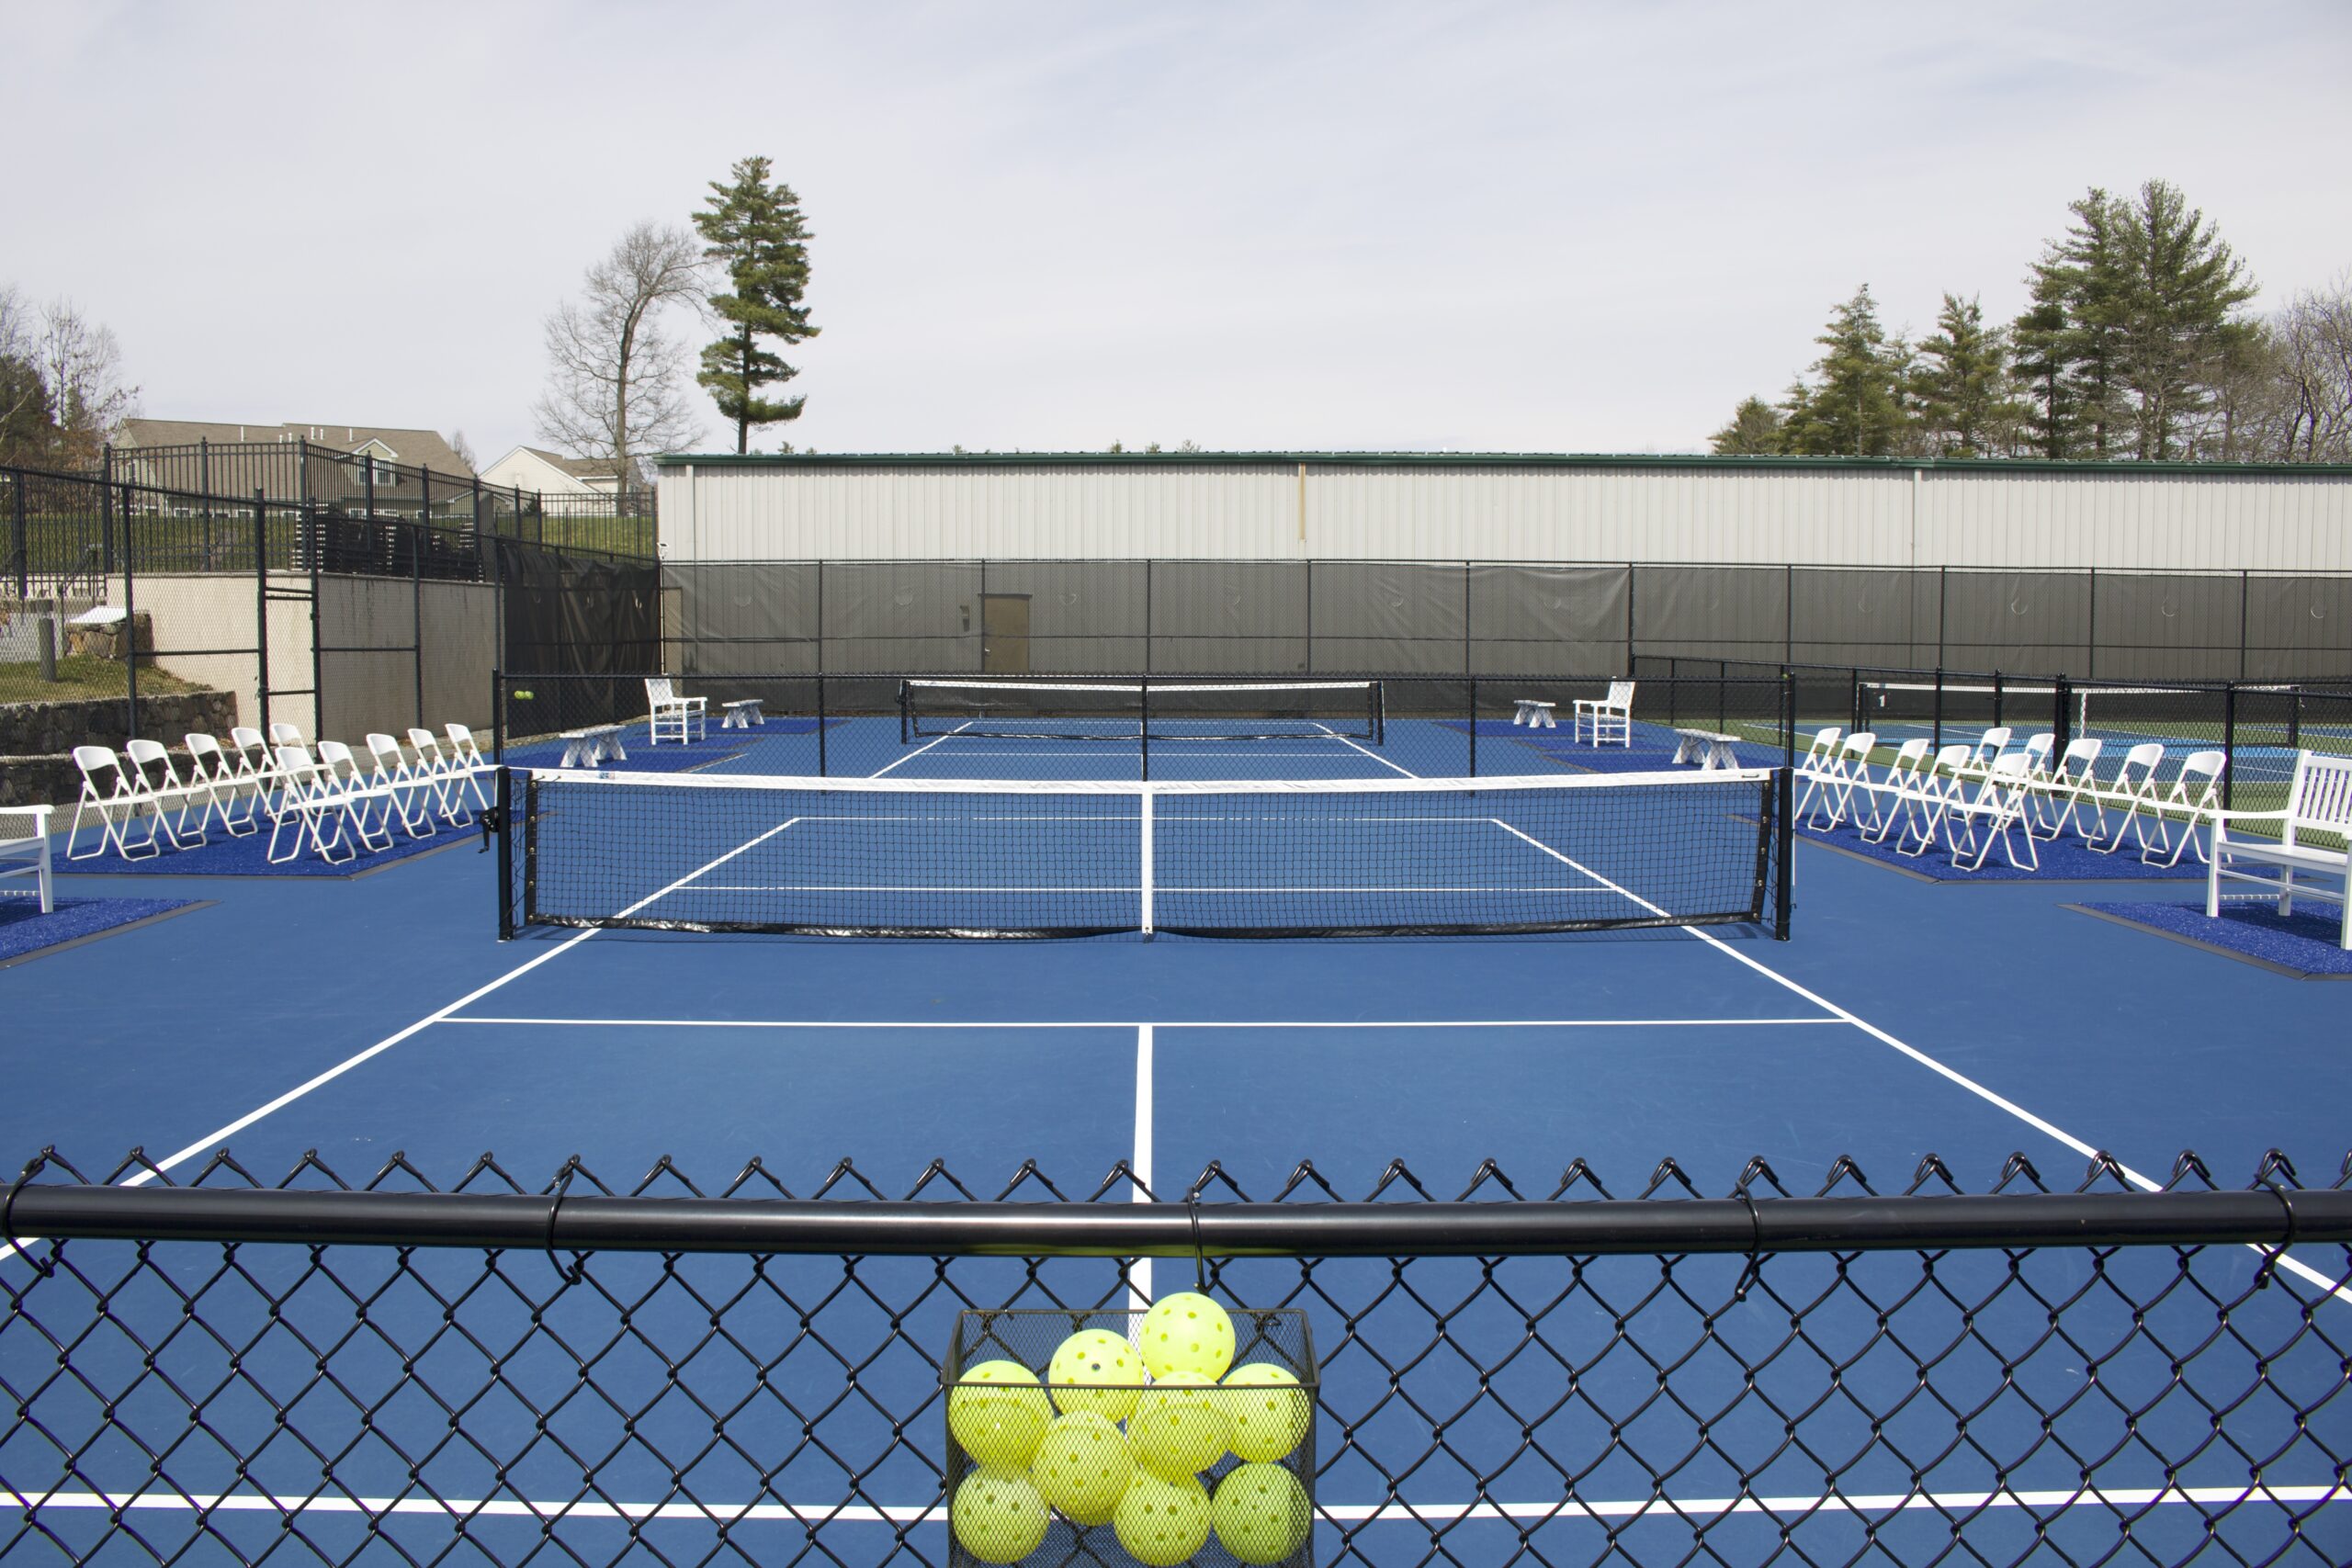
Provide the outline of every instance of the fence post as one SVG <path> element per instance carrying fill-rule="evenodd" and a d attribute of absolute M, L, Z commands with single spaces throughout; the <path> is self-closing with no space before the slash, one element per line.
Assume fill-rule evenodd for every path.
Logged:
<path fill-rule="evenodd" d="M 2088 608 L 2086 621 L 2086 678 L 2095 681 L 2097 677 L 2097 568 L 2093 566 L 2087 569 Z M 2062 733 L 2058 738 L 2062 750 L 2066 737 Z"/>
<path fill-rule="evenodd" d="M 1468 681 L 1468 721 L 1467 725 L 1468 743 L 1468 773 L 1471 777 L 1477 777 L 1478 681 L 1474 674 Z"/>
<path fill-rule="evenodd" d="M 110 479 L 111 451 L 110 446 L 102 465 L 104 475 L 100 487 L 101 578 L 111 576 L 115 566 L 115 547 L 113 533 L 113 490 Z"/>
<path fill-rule="evenodd" d="M 13 477 L 11 491 L 13 498 L 11 531 L 11 555 L 17 598 L 20 602 L 28 598 L 29 558 L 28 528 L 26 492 L 28 482 L 26 476 L 20 473 Z"/>
<path fill-rule="evenodd" d="M 257 727 L 266 737 L 269 733 L 268 609 L 268 558 L 266 487 L 257 486 L 254 492 L 254 557 L 256 623 L 255 640 Z"/>
<path fill-rule="evenodd" d="M 2224 685 L 2224 763 L 2222 783 L 2222 804 L 2224 810 L 2233 809 L 2233 786 L 2236 769 L 2236 704 L 2238 686 L 2234 681 Z M 2193 830 L 2194 818 L 2183 831 Z"/>
<path fill-rule="evenodd" d="M 1634 677 L 1637 646 L 1635 596 L 1635 586 L 1637 572 L 1634 563 L 1628 562 L 1626 569 L 1626 651 L 1625 669 L 1628 679 Z M 1671 658 L 1668 671 L 1671 677 Z"/>
<path fill-rule="evenodd" d="M 1793 578 L 1794 567 L 1792 562 L 1784 567 L 1784 663 L 1793 663 Z"/>
<path fill-rule="evenodd" d="M 2062 759 L 2074 736 L 2071 716 L 2074 704 L 2072 683 L 2068 676 L 2062 671 L 2054 679 L 2053 716 L 2053 749 L 2057 758 Z"/>
<path fill-rule="evenodd" d="M 1932 703 L 1931 750 L 1940 750 L 1942 743 L 1941 737 L 1945 672 L 1939 662 L 1935 671 Z"/>
<path fill-rule="evenodd" d="M 122 564 L 124 581 L 123 653 L 126 665 L 126 686 L 129 713 L 127 734 L 128 739 L 139 739 L 138 686 L 138 657 L 135 599 L 135 553 L 131 547 L 130 521 L 130 487 L 126 484 L 122 488 L 119 510 L 123 517 L 124 547 Z"/>
<path fill-rule="evenodd" d="M 2245 679 L 2249 672 L 2248 651 L 2250 593 L 2250 570 L 2241 570 L 2240 634 L 2238 638 L 2240 658 L 2239 679 Z"/>
<path fill-rule="evenodd" d="M 829 767 L 827 739 L 828 721 L 825 675 L 820 668 L 816 676 L 816 715 L 819 757 L 819 773 L 820 777 L 829 775 Z"/>
<path fill-rule="evenodd" d="M 424 679 L 424 629 L 423 624 L 423 555 L 430 536 L 426 530 L 418 530 L 409 540 L 412 563 L 412 650 L 414 667 L 415 724 L 422 728 L 425 724 Z"/>

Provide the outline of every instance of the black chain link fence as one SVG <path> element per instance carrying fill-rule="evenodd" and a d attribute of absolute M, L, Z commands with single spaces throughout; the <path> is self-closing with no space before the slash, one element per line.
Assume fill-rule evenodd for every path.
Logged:
<path fill-rule="evenodd" d="M 1488 1165 L 1449 1195 L 1394 1164 L 1354 1202 L 1309 1165 L 1256 1201 L 1214 1165 L 1182 1194 L 1152 1194 L 1124 1165 L 1080 1188 L 1023 1165 L 1004 1186 L 979 1189 L 936 1162 L 895 1197 L 846 1162 L 797 1195 L 757 1161 L 709 1190 L 663 1159 L 640 1179 L 613 1187 L 574 1161 L 535 1188 L 485 1156 L 441 1190 L 400 1156 L 354 1190 L 313 1155 L 273 1183 L 220 1154 L 181 1187 L 136 1154 L 100 1185 L 47 1154 L 7 1192 L 0 1279 L 0 1552 L 14 1561 L 942 1563 L 948 1557 L 940 1365 L 959 1308 L 1121 1306 L 1196 1280 L 1235 1303 L 1304 1309 L 1322 1356 L 1314 1560 L 1332 1563 L 2343 1562 L 2352 1552 L 2352 1190 L 2308 1185 L 2275 1153 L 2243 1190 L 2222 1190 L 2191 1154 L 2151 1193 L 2103 1155 L 2065 1191 L 2017 1155 L 1977 1197 L 1932 1156 L 1886 1195 L 1849 1159 L 1802 1198 L 1755 1160 L 1729 1198 L 1705 1200 L 1672 1161 L 1624 1189 L 1577 1162 L 1539 1190 Z"/>

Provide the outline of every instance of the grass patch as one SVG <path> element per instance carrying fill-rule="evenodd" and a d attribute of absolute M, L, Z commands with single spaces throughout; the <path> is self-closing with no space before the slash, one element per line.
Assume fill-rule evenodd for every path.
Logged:
<path fill-rule="evenodd" d="M 0 663 L 0 703 L 66 702 L 122 699 L 127 694 L 129 671 L 120 661 L 86 655 L 58 658 L 55 663 L 56 682 L 43 682 L 37 662 Z M 211 689 L 175 675 L 144 659 L 139 668 L 139 684 L 141 696 L 186 694 Z"/>

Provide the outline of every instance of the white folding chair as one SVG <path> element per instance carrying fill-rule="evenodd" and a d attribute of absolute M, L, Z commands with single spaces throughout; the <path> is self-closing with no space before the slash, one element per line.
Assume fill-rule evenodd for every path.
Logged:
<path fill-rule="evenodd" d="M 370 789 L 381 791 L 383 826 L 388 832 L 396 814 L 403 829 L 415 839 L 430 838 L 435 831 L 430 797 L 433 792 L 421 771 L 412 771 L 399 741 L 387 733 L 368 732 L 364 741 L 375 765 L 369 783 Z"/>
<path fill-rule="evenodd" d="M 153 802 L 157 828 L 175 850 L 207 842 L 200 821 L 193 825 L 187 820 L 191 803 L 166 748 L 158 741 L 143 738 L 126 740 L 122 753 L 132 784 Z"/>
<path fill-rule="evenodd" d="M 1889 768 L 1880 791 L 1872 793 L 1875 803 L 1883 793 L 1883 808 L 1874 804 L 1874 820 L 1858 830 L 1867 841 L 1883 844 L 1903 815 L 1908 799 L 1918 790 L 1925 775 L 1930 742 L 1926 737 L 1904 740 Z"/>
<path fill-rule="evenodd" d="M 1996 840 L 2000 842 L 2012 867 L 2022 870 L 2039 870 L 2038 849 L 2026 818 L 2026 804 L 2030 796 L 2028 758 L 2022 751 L 1999 755 L 1979 783 L 1973 799 L 1946 804 L 1945 819 L 1951 864 L 1957 869 L 1981 870 Z M 2023 840 L 2024 858 L 2018 858 L 2018 837 Z"/>
<path fill-rule="evenodd" d="M 390 822 L 394 813 L 387 796 L 376 795 L 347 743 L 321 739 L 316 748 L 317 765 L 325 773 L 338 797 L 359 845 L 372 852 L 391 847 Z M 382 802 L 380 824 L 374 818 L 375 807 Z"/>
<path fill-rule="evenodd" d="M 442 751 L 439 739 L 431 729 L 413 726 L 407 730 L 409 747 L 417 756 L 417 767 L 429 783 L 435 810 L 445 822 L 462 827 L 473 819 L 463 803 L 464 780 Z"/>
<path fill-rule="evenodd" d="M 650 711 L 650 744 L 660 744 L 666 735 L 683 744 L 707 734 L 707 698 L 678 696 L 671 677 L 648 677 L 644 682 Z"/>
<path fill-rule="evenodd" d="M 1804 825 L 1819 831 L 1839 825 L 1852 809 L 1854 793 L 1859 786 L 1867 791 L 1871 784 L 1867 764 L 1878 740 L 1874 733 L 1858 730 L 1846 737 L 1834 758 L 1816 781 L 1821 784 L 1815 812 Z M 1873 825 L 1878 818 L 1874 800 L 1870 807 Z"/>
<path fill-rule="evenodd" d="M 274 823 L 280 813 L 279 793 L 283 781 L 276 757 L 261 731 L 250 727 L 237 726 L 231 728 L 231 745 L 235 754 L 236 773 L 239 785 L 250 785 L 254 791 L 254 799 L 259 809 L 266 813 Z"/>
<path fill-rule="evenodd" d="M 1815 775 L 1829 765 L 1836 756 L 1843 733 L 1841 728 L 1833 726 L 1816 729 L 1799 765 L 1797 776 L 1805 780 L 1805 788 L 1795 805 L 1798 818 L 1802 820 L 1820 785 Z"/>
<path fill-rule="evenodd" d="M 271 747 L 280 749 L 290 746 L 301 746 L 305 744 L 298 726 L 280 721 L 267 725 Z"/>
<path fill-rule="evenodd" d="M 187 798 L 191 807 L 200 799 L 204 807 L 198 819 L 200 829 L 216 820 L 226 834 L 240 837 L 256 831 L 253 804 L 242 793 L 237 772 L 219 740 L 206 732 L 188 732 L 183 738 L 189 755 Z"/>
<path fill-rule="evenodd" d="M 105 853 L 109 847 L 124 861 L 152 858 L 163 852 L 159 829 L 160 814 L 146 818 L 144 837 L 133 840 L 129 829 L 141 818 L 147 795 L 134 785 L 120 759 L 109 746 L 84 745 L 73 748 L 71 755 L 83 779 L 65 852 L 68 861 L 92 859 Z M 90 851 L 76 852 L 76 842 L 85 814 L 96 815 L 99 829 L 97 844 Z"/>
<path fill-rule="evenodd" d="M 2014 731 L 2010 727 L 1998 726 L 1985 728 L 1972 748 L 1968 766 L 1974 770 L 1989 770 L 1991 764 L 2007 749 Z"/>
<path fill-rule="evenodd" d="M 2200 819 L 2210 822 L 2221 807 L 2221 779 L 2228 760 L 2223 750 L 2214 750 L 2192 752 L 2181 761 L 2172 785 L 2153 819 L 2157 843 L 2152 846 L 2142 838 L 2143 863 L 2177 866 L 2184 849 L 2194 849 L 2199 863 L 2206 863 L 2207 854 L 2195 831 Z M 2184 820 L 2174 823 L 2174 813 L 2187 813 Z M 2177 840 L 2171 832 L 2176 824 L 2179 829 Z"/>
<path fill-rule="evenodd" d="M 2111 836 L 2104 842 L 2093 842 L 2089 847 L 2098 853 L 2111 853 L 2120 848 L 2128 832 L 2136 836 L 2144 852 L 2148 840 L 2141 822 L 2142 812 L 2155 812 L 2162 805 L 2156 778 L 2165 752 L 2162 742 L 2144 742 L 2132 745 L 2128 750 L 2107 797 L 2121 801 L 2124 810 Z"/>
<path fill-rule="evenodd" d="M 1897 807 L 1904 813 L 1903 832 L 1896 844 L 1897 852 L 1912 858 L 1919 857 L 1936 843 L 1950 807 L 1965 804 L 1971 746 L 1962 741 L 1941 747 L 1917 779 L 1916 788 L 1898 800 Z"/>
<path fill-rule="evenodd" d="M 2081 738 L 2069 740 L 2055 768 L 2047 772 L 2034 807 L 2036 825 L 2042 836 L 2054 840 L 2066 827 L 2073 826 L 2086 844 L 2094 845 L 2105 830 L 2104 811 L 2098 797 L 2099 784 L 2096 771 L 2103 742 L 2098 738 Z"/>
<path fill-rule="evenodd" d="M 490 804 L 489 796 L 481 781 L 482 774 L 490 771 L 491 765 L 484 757 L 469 726 L 451 720 L 445 725 L 445 732 L 450 739 L 452 750 L 451 773 L 462 774 L 479 807 L 487 808 Z"/>

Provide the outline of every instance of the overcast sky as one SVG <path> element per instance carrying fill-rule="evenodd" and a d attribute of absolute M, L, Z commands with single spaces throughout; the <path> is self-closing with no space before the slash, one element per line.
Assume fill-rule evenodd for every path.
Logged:
<path fill-rule="evenodd" d="M 1214 449 L 1699 450 L 1743 394 L 1775 396 L 1806 361 L 1828 308 L 1867 280 L 1890 326 L 1926 331 L 1943 290 L 1980 294 L 1991 317 L 2015 314 L 2027 265 L 2085 188 L 2169 178 L 2222 227 L 2274 302 L 2352 267 L 2341 148 L 2352 110 L 2352 5 L 1636 6 L 1373 4 L 791 4 L 144 5 L 1 0 L 14 145 L 0 208 L 0 276 L 40 299 L 64 294 L 117 332 L 148 415 L 460 428 L 483 461 L 531 435 L 544 316 L 629 221 L 684 221 L 734 158 L 764 152 L 800 196 L 813 232 L 810 304 L 823 335 L 794 353 L 808 414 L 764 437 L 823 450 L 1078 449 L 1191 439 Z M 733 445 L 712 413 L 703 445 Z"/>

